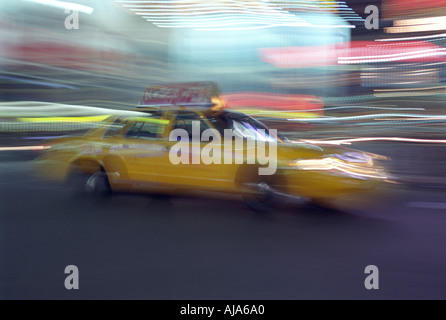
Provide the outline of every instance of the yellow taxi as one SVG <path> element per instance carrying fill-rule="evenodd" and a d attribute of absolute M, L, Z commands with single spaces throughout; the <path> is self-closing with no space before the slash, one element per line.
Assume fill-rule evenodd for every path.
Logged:
<path fill-rule="evenodd" d="M 221 103 L 214 99 L 212 104 L 205 107 L 173 105 L 155 108 L 151 107 L 142 108 L 130 114 L 111 116 L 98 128 L 93 129 L 82 136 L 61 138 L 53 142 L 50 148 L 35 162 L 40 177 L 61 182 L 77 183 L 79 190 L 87 194 L 109 195 L 114 192 L 161 193 L 181 193 L 193 190 L 214 191 L 241 195 L 251 209 L 262 211 L 275 207 L 282 197 L 307 199 L 326 206 L 333 200 L 343 196 L 369 192 L 390 179 L 381 163 L 381 156 L 333 145 L 319 145 L 287 140 L 257 120 L 245 114 L 221 108 Z"/>

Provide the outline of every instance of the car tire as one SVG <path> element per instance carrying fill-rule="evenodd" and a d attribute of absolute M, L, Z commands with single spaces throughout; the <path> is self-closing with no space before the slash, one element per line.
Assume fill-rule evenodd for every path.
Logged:
<path fill-rule="evenodd" d="M 83 191 L 88 195 L 94 196 L 98 196 L 103 197 L 111 195 L 111 188 L 108 179 L 108 177 L 105 171 L 101 170 L 91 174 L 85 182 Z"/>
<path fill-rule="evenodd" d="M 274 184 L 274 176 L 262 176 L 258 175 L 257 168 L 254 170 L 249 170 L 251 173 L 246 175 L 250 178 L 245 179 L 242 184 L 243 190 L 242 194 L 245 204 L 252 210 L 258 212 L 268 212 L 272 210 L 277 207 L 278 201 L 277 197 L 272 187 Z"/>
<path fill-rule="evenodd" d="M 107 174 L 102 170 L 89 174 L 82 171 L 81 167 L 75 166 L 71 170 L 66 182 L 71 193 L 72 194 L 78 197 L 83 197 L 81 198 L 96 196 L 109 196 L 111 193 L 111 188 L 108 179 Z"/>

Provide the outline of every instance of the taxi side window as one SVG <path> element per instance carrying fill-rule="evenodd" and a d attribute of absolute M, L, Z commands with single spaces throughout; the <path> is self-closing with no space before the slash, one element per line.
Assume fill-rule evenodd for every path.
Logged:
<path fill-rule="evenodd" d="M 109 138 L 115 136 L 119 134 L 122 134 L 122 132 L 125 126 L 126 126 L 127 120 L 121 117 L 121 118 L 116 119 L 106 130 L 103 135 L 103 138 Z"/>
<path fill-rule="evenodd" d="M 126 135 L 126 137 L 138 137 L 138 135 L 139 131 L 142 126 L 143 123 L 141 122 L 137 122 L 133 124 L 129 130 Z"/>
<path fill-rule="evenodd" d="M 149 117 L 143 118 L 137 120 L 130 128 L 125 137 L 136 138 L 156 138 L 163 133 L 166 125 L 166 121 L 161 119 L 158 117 Z"/>
<path fill-rule="evenodd" d="M 189 136 L 189 139 L 192 139 L 192 123 L 198 121 L 199 121 L 200 127 L 200 138 L 203 131 L 209 128 L 208 124 L 205 121 L 203 117 L 198 114 L 194 112 L 182 112 L 177 114 L 177 116 L 175 120 L 173 129 L 181 129 L 186 130 Z"/>
<path fill-rule="evenodd" d="M 153 138 L 157 136 L 157 132 L 158 128 L 159 127 L 157 123 L 146 122 L 144 123 L 143 123 L 139 133 L 139 137 L 151 137 Z"/>

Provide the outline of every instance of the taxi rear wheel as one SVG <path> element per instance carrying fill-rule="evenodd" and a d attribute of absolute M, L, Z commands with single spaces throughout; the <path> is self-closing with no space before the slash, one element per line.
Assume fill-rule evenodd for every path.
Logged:
<path fill-rule="evenodd" d="M 101 170 L 90 175 L 86 181 L 84 186 L 84 190 L 83 190 L 86 194 L 96 196 L 107 196 L 111 195 L 111 188 L 108 179 L 107 175 L 105 171 Z"/>
<path fill-rule="evenodd" d="M 71 170 L 70 174 L 67 180 L 67 185 L 73 195 L 78 196 L 107 196 L 111 194 L 111 188 L 108 179 L 107 175 L 104 170 L 102 170 L 92 173 L 85 173 L 79 166 L 74 166 Z"/>

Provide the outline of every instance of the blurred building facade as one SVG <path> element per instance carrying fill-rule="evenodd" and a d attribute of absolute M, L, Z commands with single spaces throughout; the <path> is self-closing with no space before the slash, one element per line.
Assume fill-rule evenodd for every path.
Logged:
<path fill-rule="evenodd" d="M 321 1 L 193 1 L 177 0 L 166 3 L 162 2 L 101 0 L 65 2 L 91 9 L 79 12 L 79 29 L 66 29 L 65 21 L 73 11 L 66 12 L 63 6 L 48 6 L 61 1 L 22 0 L 0 3 L 0 61 L 2 86 L 0 96 L 2 101 L 34 100 L 129 108 L 137 103 L 146 87 L 158 83 L 193 81 L 216 81 L 224 92 L 249 91 L 273 92 L 283 94 L 307 94 L 325 97 L 383 93 L 398 89 L 441 88 L 445 80 L 445 27 L 441 19 L 446 15 L 446 0 L 425 1 L 421 0 L 407 2 L 400 0 L 367 1 L 355 0 L 327 2 Z M 379 9 L 379 29 L 365 28 L 366 9 L 369 4 Z"/>

